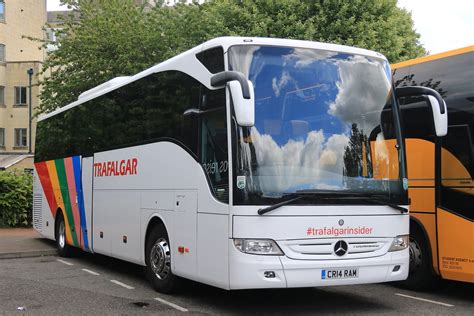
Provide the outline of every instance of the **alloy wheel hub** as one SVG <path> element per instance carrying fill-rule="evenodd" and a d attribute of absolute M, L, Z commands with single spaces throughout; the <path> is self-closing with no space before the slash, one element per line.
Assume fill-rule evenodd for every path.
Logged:
<path fill-rule="evenodd" d="M 171 256 L 168 242 L 163 238 L 159 238 L 153 246 L 150 253 L 150 262 L 152 270 L 159 279 L 163 280 L 169 275 L 170 271 Z"/>

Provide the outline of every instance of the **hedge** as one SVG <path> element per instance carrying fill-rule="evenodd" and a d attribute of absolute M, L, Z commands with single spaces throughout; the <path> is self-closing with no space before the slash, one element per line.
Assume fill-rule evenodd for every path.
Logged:
<path fill-rule="evenodd" d="M 18 227 L 21 226 L 31 226 L 32 222 L 32 184 L 33 180 L 31 174 L 27 173 L 0 171 L 0 226 Z"/>

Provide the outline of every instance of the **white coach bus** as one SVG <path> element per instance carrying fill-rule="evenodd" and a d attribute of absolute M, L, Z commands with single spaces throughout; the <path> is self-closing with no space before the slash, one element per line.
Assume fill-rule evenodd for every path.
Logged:
<path fill-rule="evenodd" d="M 212 40 L 130 77 L 118 77 L 81 94 L 76 101 L 38 119 L 35 159 L 34 201 L 34 227 L 44 236 L 56 240 L 60 255 L 67 256 L 72 246 L 146 266 L 147 275 L 156 291 L 171 292 L 180 277 L 190 279 L 225 289 L 307 287 L 404 280 L 408 274 L 409 253 L 408 248 L 409 221 L 404 141 L 400 129 L 400 115 L 396 95 L 424 97 L 432 109 L 436 134 L 443 135 L 446 130 L 446 111 L 440 95 L 428 89 L 412 87 L 393 90 L 390 67 L 384 55 L 363 49 L 306 41 L 260 38 L 223 37 Z"/>

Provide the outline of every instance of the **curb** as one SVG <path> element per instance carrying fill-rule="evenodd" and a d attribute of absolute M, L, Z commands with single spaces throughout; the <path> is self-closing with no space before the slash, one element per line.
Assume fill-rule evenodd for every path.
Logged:
<path fill-rule="evenodd" d="M 37 257 L 48 256 L 52 256 L 57 255 L 57 250 L 55 249 L 47 249 L 43 250 L 23 251 L 18 252 L 4 253 L 0 253 L 0 259 L 9 259 L 26 258 Z"/>

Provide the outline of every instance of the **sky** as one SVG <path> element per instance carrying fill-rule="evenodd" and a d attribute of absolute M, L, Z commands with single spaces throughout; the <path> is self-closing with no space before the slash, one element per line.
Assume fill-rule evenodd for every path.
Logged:
<path fill-rule="evenodd" d="M 432 54 L 467 46 L 474 45 L 474 0 L 398 0 L 398 6 L 406 9 L 412 13 L 412 18 L 414 21 L 416 31 L 421 35 L 420 41 L 428 51 Z"/>
<path fill-rule="evenodd" d="M 47 0 L 47 11 L 54 11 L 67 10 L 67 7 L 65 6 L 61 6 L 60 4 L 60 0 Z"/>
<path fill-rule="evenodd" d="M 406 9 L 412 13 L 412 17 L 414 21 L 416 30 L 421 36 L 420 41 L 431 55 L 432 54 L 467 46 L 474 45 L 474 0 L 398 0 L 398 5 Z M 61 10 L 67 9 L 59 6 L 59 0 L 47 0 L 47 7 L 48 11 Z"/>

